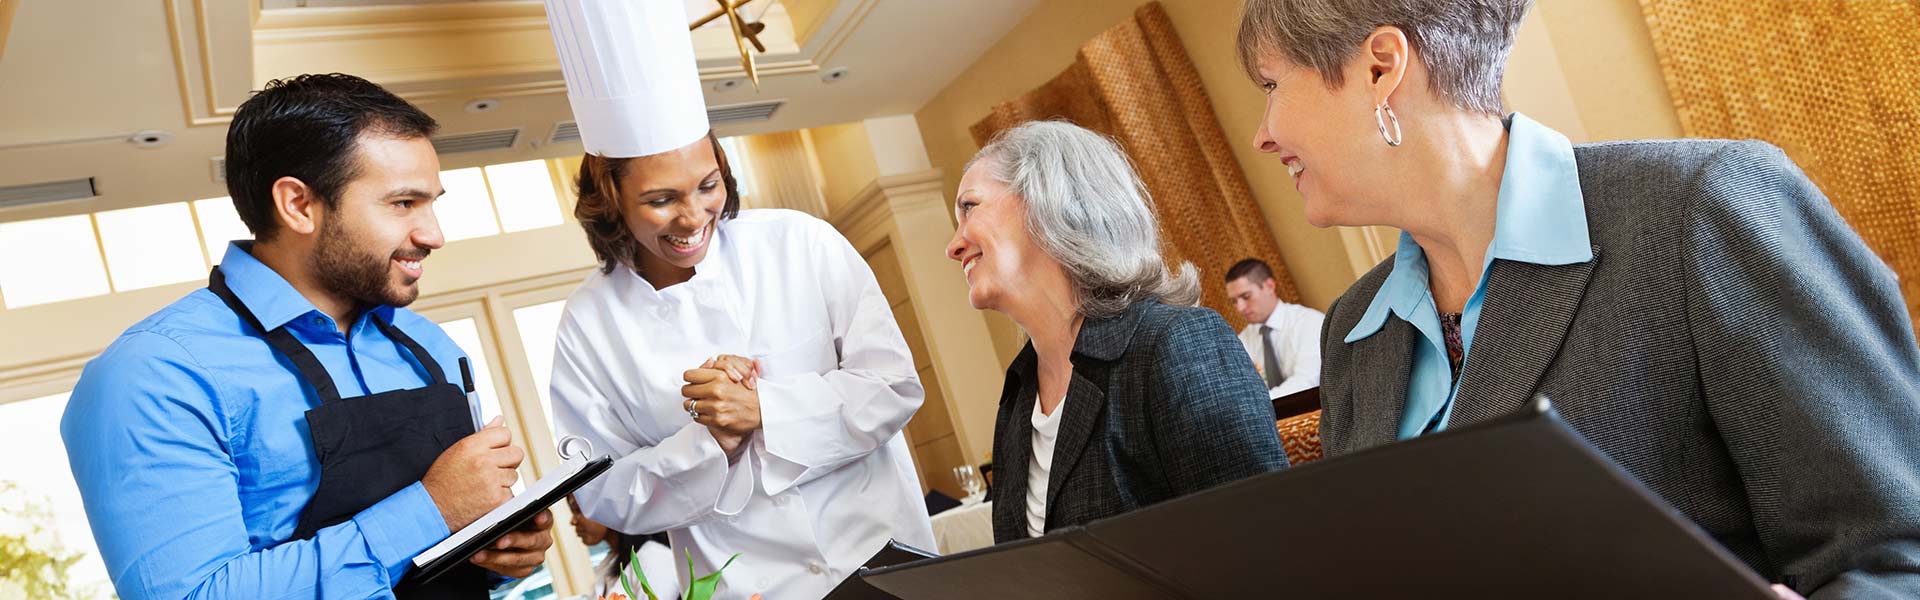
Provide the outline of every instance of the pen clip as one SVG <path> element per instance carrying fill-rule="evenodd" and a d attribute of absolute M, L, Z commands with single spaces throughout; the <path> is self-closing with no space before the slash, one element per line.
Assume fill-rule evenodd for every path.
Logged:
<path fill-rule="evenodd" d="M 587 440 L 578 436 L 569 435 L 561 437 L 556 446 L 557 453 L 565 461 L 590 459 L 593 451 L 591 443 Z M 577 445 L 577 451 L 572 448 Z"/>

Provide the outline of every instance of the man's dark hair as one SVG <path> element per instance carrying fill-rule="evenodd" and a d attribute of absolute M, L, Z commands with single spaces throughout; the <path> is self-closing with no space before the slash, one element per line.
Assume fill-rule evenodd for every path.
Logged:
<path fill-rule="evenodd" d="M 1248 258 L 1235 263 L 1227 272 L 1225 278 L 1225 282 L 1230 282 L 1247 276 L 1249 282 L 1257 284 L 1273 278 L 1272 270 L 1267 263 L 1258 259 Z"/>
<path fill-rule="evenodd" d="M 270 240 L 277 230 L 272 189 L 274 181 L 290 176 L 304 182 L 329 209 L 337 208 L 341 191 L 359 174 L 358 137 L 368 133 L 402 139 L 429 137 L 438 127 L 437 122 L 423 111 L 377 85 L 359 77 L 337 73 L 301 75 L 272 81 L 237 108 L 228 132 L 225 153 L 225 173 L 228 190 L 238 215 L 258 240 Z"/>

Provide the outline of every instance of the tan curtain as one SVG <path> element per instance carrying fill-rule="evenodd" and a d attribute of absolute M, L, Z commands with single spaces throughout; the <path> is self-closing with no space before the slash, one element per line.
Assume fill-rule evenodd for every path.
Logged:
<path fill-rule="evenodd" d="M 753 182 L 751 192 L 742 202 L 744 208 L 787 208 L 802 211 L 823 219 L 828 216 L 825 201 L 818 183 L 814 178 L 809 157 L 801 134 L 799 130 L 742 137 L 744 150 Z"/>
<path fill-rule="evenodd" d="M 1082 45 L 1073 66 L 1043 86 L 995 107 L 990 115 L 970 128 L 975 141 L 983 146 L 997 132 L 1031 120 L 1061 118 L 1116 138 L 1134 163 L 1155 201 L 1163 233 L 1163 250 L 1170 265 L 1189 260 L 1202 271 L 1202 305 L 1219 311 L 1237 329 L 1245 324 L 1226 297 L 1222 281 L 1227 268 L 1242 258 L 1261 258 L 1273 267 L 1280 297 L 1296 303 L 1299 295 L 1243 174 L 1231 151 L 1197 73 L 1163 8 L 1156 2 L 1140 6 L 1131 21 L 1115 26 Z"/>
<path fill-rule="evenodd" d="M 1909 313 L 1920 307 L 1920 67 L 1920 3 L 1889 0 L 1640 0 L 1686 136 L 1738 139 L 1758 138 L 1780 146 L 1808 174 L 1871 248 L 1899 274 Z"/>

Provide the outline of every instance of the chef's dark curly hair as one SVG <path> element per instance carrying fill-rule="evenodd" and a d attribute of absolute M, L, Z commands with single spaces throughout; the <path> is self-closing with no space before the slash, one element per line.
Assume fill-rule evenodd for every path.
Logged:
<path fill-rule="evenodd" d="M 632 160 L 628 158 L 608 158 L 589 153 L 584 155 L 575 183 L 577 196 L 574 212 L 604 273 L 609 273 L 617 266 L 625 266 L 637 272 L 639 246 L 622 218 L 623 206 L 618 186 Z M 721 218 L 730 219 L 736 215 L 740 201 L 737 184 L 724 149 L 711 132 L 706 136 L 715 154 L 727 195 Z"/>

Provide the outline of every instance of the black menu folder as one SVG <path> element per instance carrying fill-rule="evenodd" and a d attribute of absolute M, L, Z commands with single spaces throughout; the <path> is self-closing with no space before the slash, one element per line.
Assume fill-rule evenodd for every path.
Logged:
<path fill-rule="evenodd" d="M 565 461 L 560 468 L 528 486 L 519 494 L 414 558 L 414 566 L 395 589 L 404 590 L 431 581 L 456 566 L 466 563 L 471 556 L 532 519 L 540 512 L 559 502 L 571 493 L 609 469 L 612 463 L 611 457 Z"/>
<path fill-rule="evenodd" d="M 1599 599 L 1650 598 L 1777 599 L 1765 582 L 1676 511 L 1591 447 L 1554 414 L 1545 398 L 1537 398 L 1519 413 L 1492 421 L 1259 476 L 1049 535 L 869 572 L 864 580 L 898 597 L 915 600 L 1100 598 L 1105 599 L 1357 598 L 1434 597 Z"/>
<path fill-rule="evenodd" d="M 887 593 L 876 588 L 864 581 L 864 576 L 874 569 L 905 564 L 934 557 L 935 553 L 891 540 L 878 551 L 850 576 L 833 589 L 823 600 L 899 600 L 896 596 Z"/>

